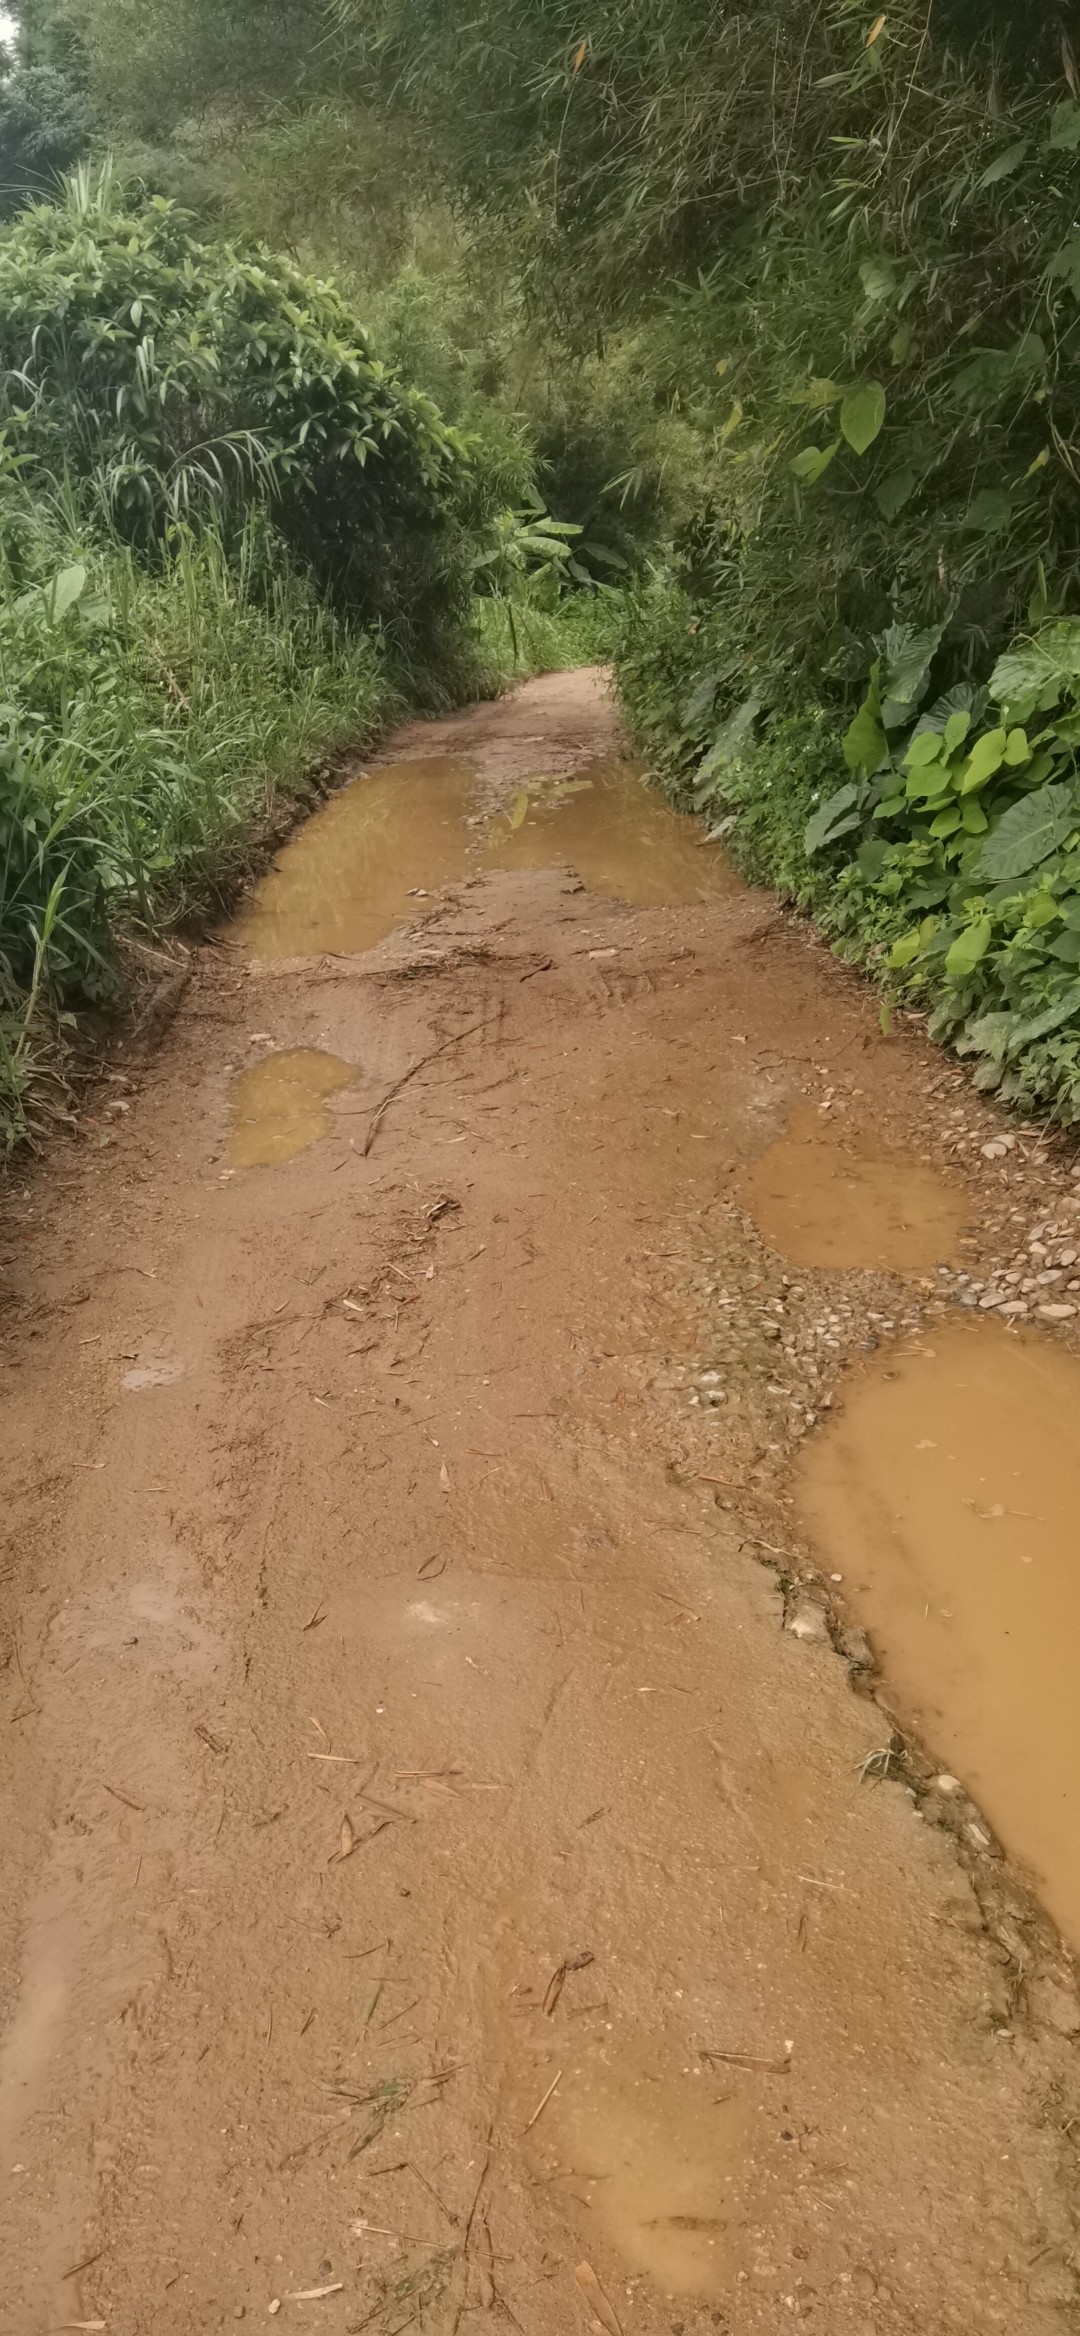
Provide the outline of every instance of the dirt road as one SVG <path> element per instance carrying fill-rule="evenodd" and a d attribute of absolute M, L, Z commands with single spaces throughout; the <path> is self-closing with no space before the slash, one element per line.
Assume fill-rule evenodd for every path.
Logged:
<path fill-rule="evenodd" d="M 362 953 L 253 954 L 261 923 L 204 952 L 174 1031 L 141 1075 L 106 1087 L 84 1144 L 10 1193 L 5 1273 L 0 2038 L 0 2329 L 21 2336 L 67 2327 L 198 2336 L 245 2318 L 340 2332 L 511 2325 L 531 2336 L 816 2330 L 823 2336 L 1050 2335 L 1076 2325 L 1074 2004 L 1064 1960 L 968 1807 L 961 1823 L 888 1752 L 891 1725 L 814 1579 L 798 1587 L 787 1454 L 820 1427 L 845 1360 L 893 1329 L 919 1338 L 939 1301 L 919 1255 L 852 1266 L 842 1224 L 824 1265 L 787 1256 L 755 1227 L 753 1171 L 794 1115 L 831 1113 L 929 1184 L 919 1220 L 933 1260 L 975 1212 L 948 1151 L 941 1064 L 914 1037 L 881 1037 L 873 999 L 771 900 L 710 876 L 679 905 L 622 906 L 538 859 L 525 779 L 572 779 L 618 746 L 599 676 L 570 675 L 396 740 L 395 759 L 454 757 L 501 816 L 511 865 L 404 871 L 408 923 Z M 253 1167 L 268 1107 L 291 1130 L 274 1164 Z M 289 1097 L 250 1076 L 283 1054 L 298 1058 Z"/>

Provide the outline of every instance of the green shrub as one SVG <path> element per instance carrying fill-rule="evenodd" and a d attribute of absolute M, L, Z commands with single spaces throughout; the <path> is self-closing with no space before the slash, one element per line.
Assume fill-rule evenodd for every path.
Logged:
<path fill-rule="evenodd" d="M 161 197 L 136 198 L 105 167 L 74 174 L 55 203 L 33 205 L 0 234 L 0 356 L 4 407 L 27 461 L 44 476 L 73 478 L 91 496 L 104 521 L 143 553 L 156 551 L 174 520 L 213 517 L 229 532 L 257 502 L 272 500 L 276 527 L 331 601 L 360 619 L 382 623 L 413 658 L 437 660 L 443 641 L 468 610 L 471 546 L 460 506 L 476 509 L 477 491 L 463 445 L 422 392 L 403 386 L 373 354 L 358 323 L 335 292 L 263 248 L 244 250 L 199 239 L 188 217 Z"/>

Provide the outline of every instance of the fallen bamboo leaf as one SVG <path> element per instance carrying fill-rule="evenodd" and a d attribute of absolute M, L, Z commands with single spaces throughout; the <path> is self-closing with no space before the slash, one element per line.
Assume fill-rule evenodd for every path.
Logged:
<path fill-rule="evenodd" d="M 424 1560 L 417 1570 L 417 1578 L 423 1580 L 429 1580 L 437 1578 L 446 1570 L 447 1558 L 434 1554 Z"/>
<path fill-rule="evenodd" d="M 756 2055 L 749 2053 L 700 2047 L 700 2057 L 710 2062 L 718 2062 L 754 2071 L 776 2074 L 786 2074 L 791 2066 L 791 2055 L 789 2051 L 783 2058 Z"/>
<path fill-rule="evenodd" d="M 449 1490 L 450 1484 L 450 1479 L 448 1470 L 444 1461 L 440 1467 L 439 1479 L 441 1487 L 445 1490 Z"/>
<path fill-rule="evenodd" d="M 587 2261 L 582 2261 L 575 2270 L 575 2279 L 601 2326 L 608 2332 L 608 2336 L 623 2336 L 621 2325 L 592 2267 Z"/>
<path fill-rule="evenodd" d="M 594 1962 L 592 1950 L 583 1950 L 577 1954 L 564 1959 L 551 1976 L 543 2000 L 542 2009 L 547 2016 L 553 2017 L 568 1974 L 586 1968 Z"/>
<path fill-rule="evenodd" d="M 95 2319 L 86 2321 L 61 2323 L 57 2324 L 57 2329 L 65 2331 L 102 2331 L 106 2329 L 107 2323 L 103 2320 Z"/>
<path fill-rule="evenodd" d="M 334 2282 L 329 2284 L 301 2291 L 286 2291 L 286 2300 L 302 2301 L 311 2300 L 318 2300 L 343 2290 L 344 2282 Z"/>
<path fill-rule="evenodd" d="M 356 1844 L 355 1832 L 349 1816 L 346 1812 L 342 1817 L 339 1848 L 331 1856 L 328 1862 L 347 1859 L 354 1851 Z"/>
<path fill-rule="evenodd" d="M 535 2125 L 561 2080 L 563 2072 L 560 2068 L 544 2095 L 522 2130 L 525 2134 Z"/>
<path fill-rule="evenodd" d="M 357 1797 L 369 1808 L 375 1811 L 389 1820 L 398 1820 L 406 1822 L 417 1822 L 411 1812 L 403 1811 L 374 1797 L 361 1788 L 357 1788 Z"/>
<path fill-rule="evenodd" d="M 110 1795 L 132 1810 L 139 1813 L 145 1813 L 146 1805 L 135 1799 L 121 1790 L 102 1780 L 104 1788 Z"/>
<path fill-rule="evenodd" d="M 302 1627 L 304 1632 L 311 1630 L 325 1619 L 325 1608 L 321 1600 L 307 1622 Z"/>

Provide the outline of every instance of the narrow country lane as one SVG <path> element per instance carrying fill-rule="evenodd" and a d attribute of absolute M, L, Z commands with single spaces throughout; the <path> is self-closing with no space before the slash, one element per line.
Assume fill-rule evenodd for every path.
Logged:
<path fill-rule="evenodd" d="M 794 1458 L 820 1440 L 843 1366 L 917 1349 L 941 1314 L 937 1264 L 990 1252 L 1023 1189 L 1018 1155 L 965 1185 L 947 1116 L 968 1094 L 916 1035 L 880 1035 L 877 1000 L 769 897 L 741 887 L 691 828 L 620 829 L 621 898 L 605 896 L 598 771 L 621 751 L 601 675 L 576 672 L 396 737 L 377 761 L 418 772 L 407 867 L 386 782 L 362 777 L 391 824 L 380 864 L 393 930 L 351 932 L 343 840 L 320 858 L 317 817 L 231 935 L 201 951 L 181 1012 L 156 1057 L 103 1087 L 87 1142 L 14 1179 L 5 1212 L 0 1640 L 0 2331 L 202 2336 L 240 2321 L 377 2335 L 503 2325 L 533 2336 L 772 2336 L 796 2326 L 827 2336 L 1060 2336 L 1075 2325 L 1075 2005 L 1065 1953 L 974 1806 L 910 1767 L 835 1560 L 799 1524 Z M 860 1174 L 811 1207 L 822 1127 L 841 1122 Z M 275 947 L 273 916 L 291 914 L 286 862 L 307 874 L 312 936 Z"/>

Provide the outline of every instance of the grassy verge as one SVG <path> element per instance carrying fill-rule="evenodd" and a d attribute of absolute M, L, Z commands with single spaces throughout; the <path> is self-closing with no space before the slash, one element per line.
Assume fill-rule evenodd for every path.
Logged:
<path fill-rule="evenodd" d="M 0 1132 L 8 1147 L 28 1130 L 37 1050 L 48 1025 L 86 1000 L 118 1004 L 124 992 L 122 936 L 157 936 L 221 898 L 238 877 L 253 838 L 302 786 L 309 765 L 347 740 L 363 738 L 398 713 L 403 701 L 377 637 L 335 620 L 255 524 L 230 560 L 214 532 L 179 537 L 150 571 L 125 552 L 88 549 L 62 517 L 9 499 L 0 535 L 5 569 L 0 604 Z"/>

